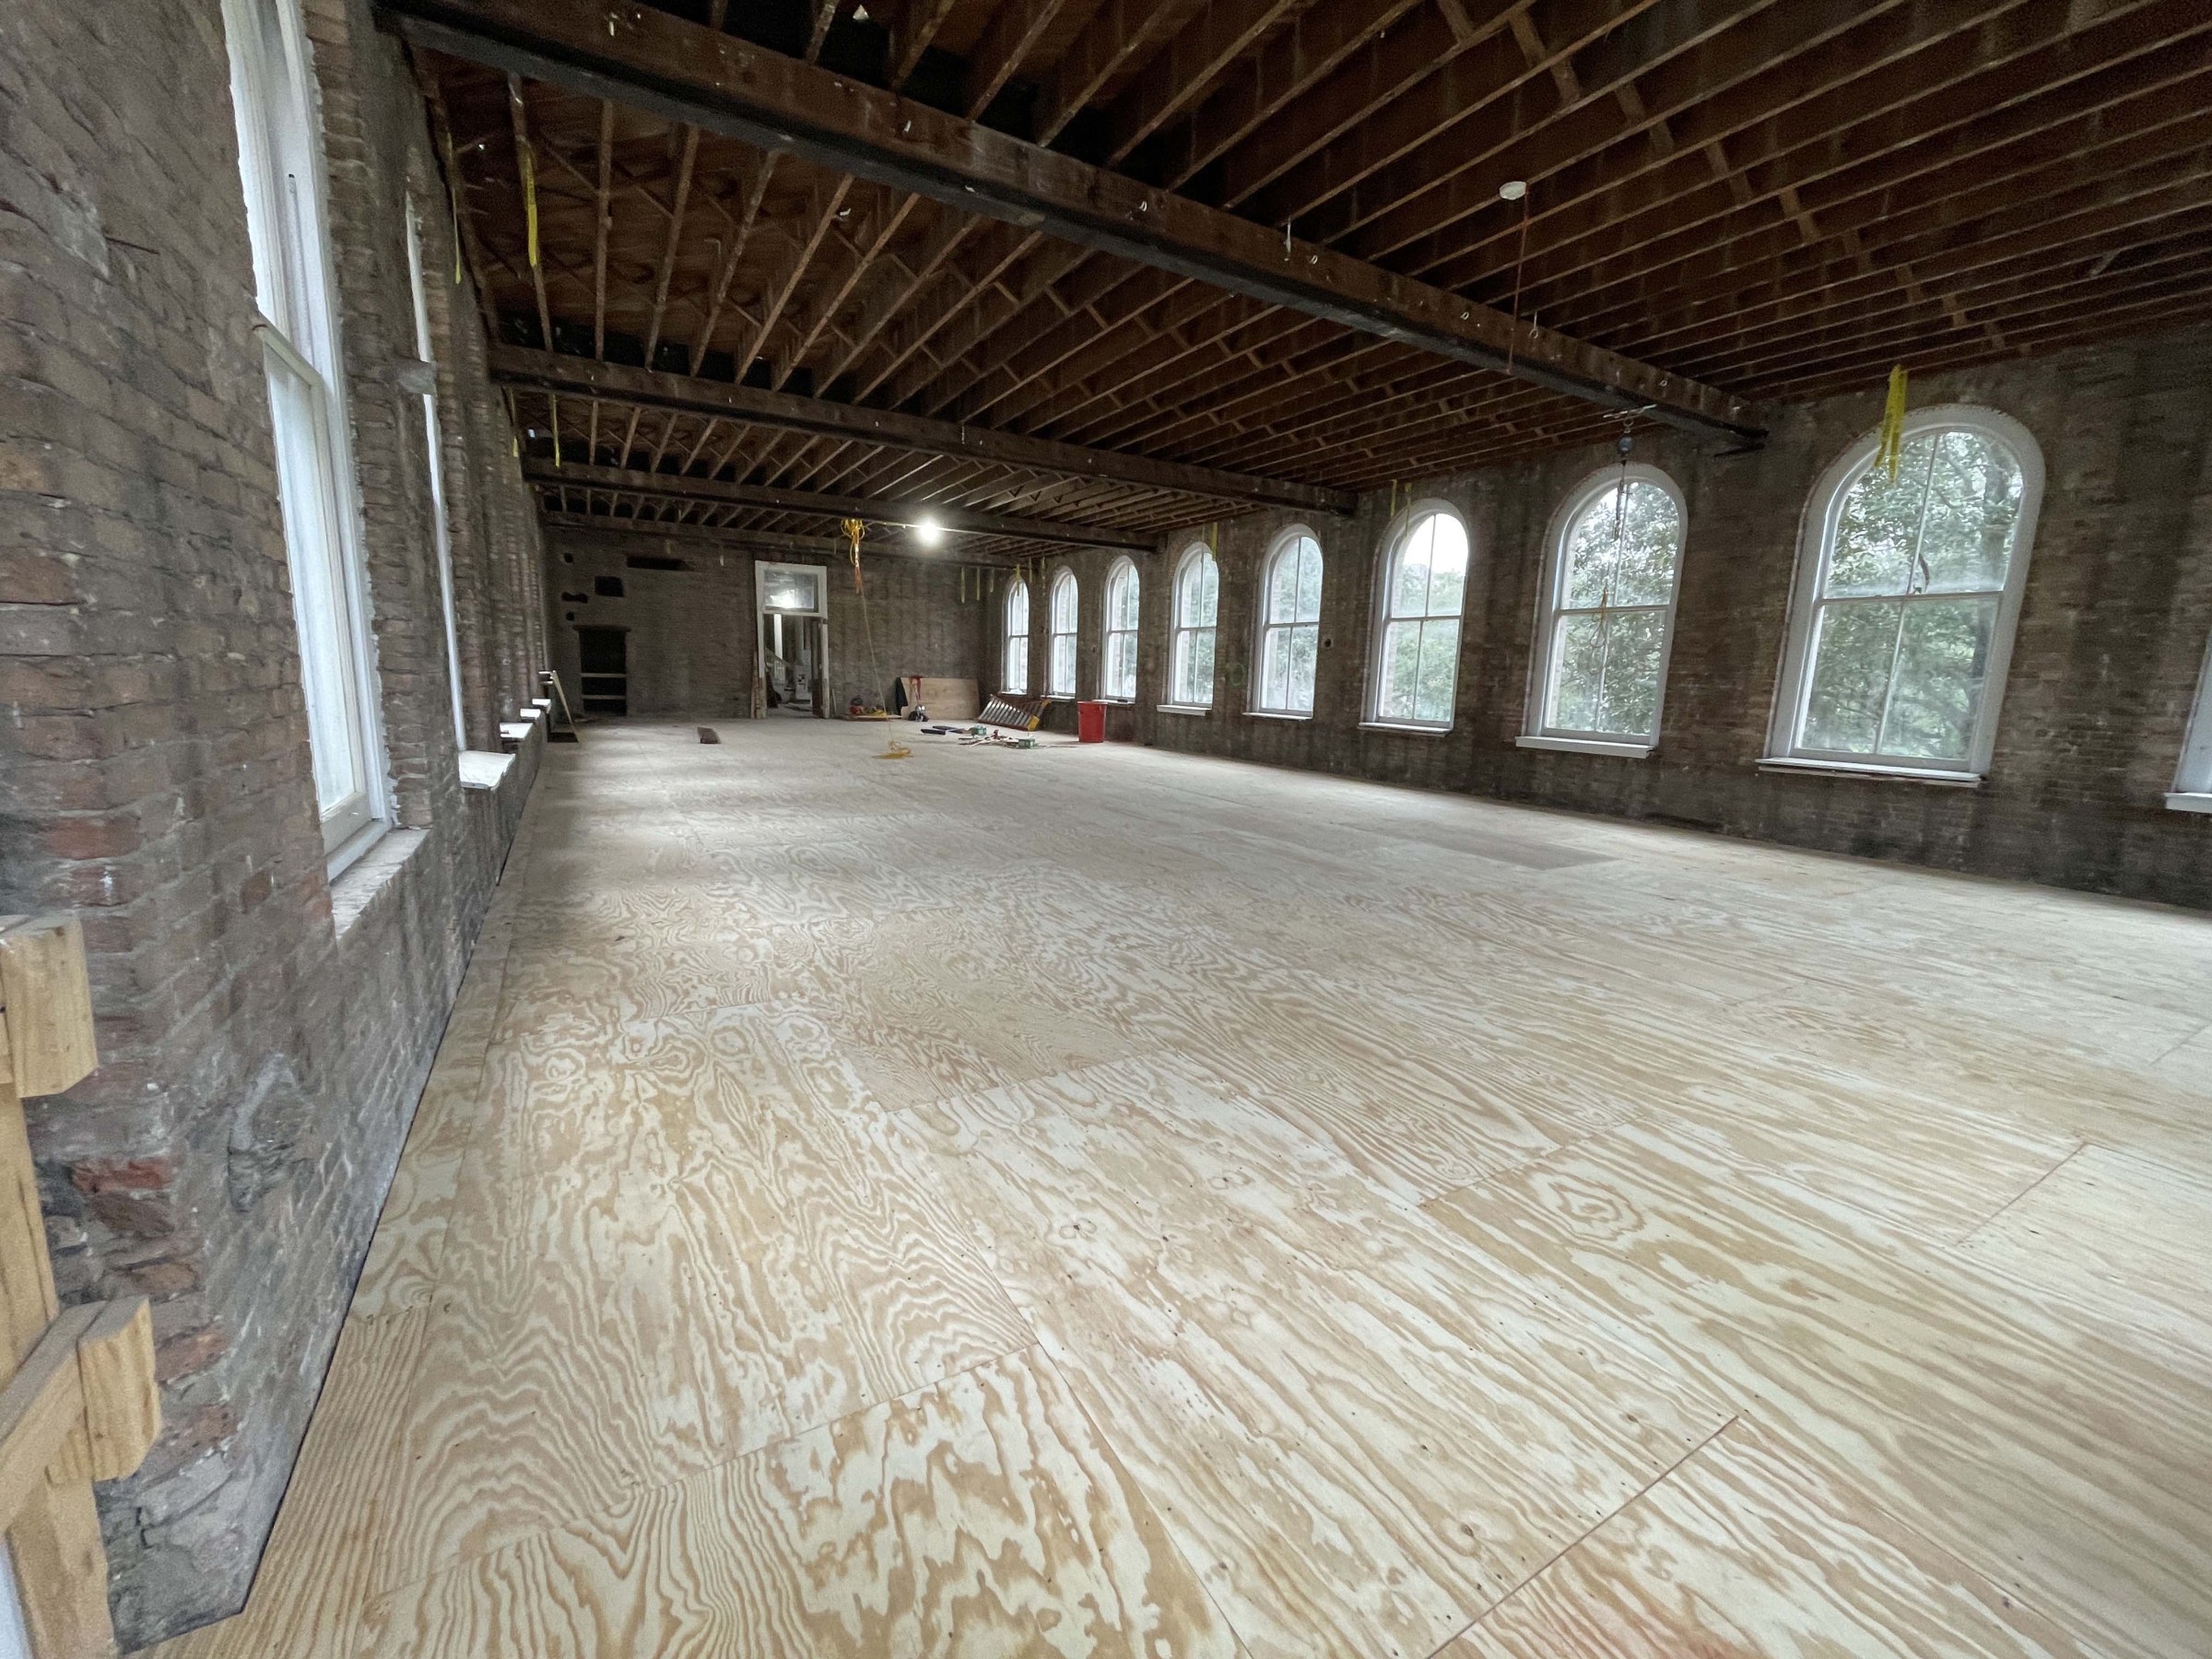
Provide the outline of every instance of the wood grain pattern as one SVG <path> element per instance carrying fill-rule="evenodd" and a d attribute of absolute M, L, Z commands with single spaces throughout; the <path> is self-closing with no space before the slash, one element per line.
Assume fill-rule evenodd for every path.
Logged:
<path fill-rule="evenodd" d="M 1018 1352 L 776 1444 L 676 1485 L 635 1492 L 617 1504 L 406 1588 L 379 1611 L 371 1654 L 387 1659 L 577 1659 L 667 1653 L 888 1656 L 891 1654 L 1225 1657 L 1236 1646 L 1144 1497 L 1047 1359 Z"/>
<path fill-rule="evenodd" d="M 1737 1421 L 1445 1648 L 1439 1659 L 1881 1659 L 1907 1653 L 1924 1659 L 2077 1659 L 2085 1651 L 2051 1621 L 2026 1608 L 1919 1535 L 1893 1523 L 1862 1495 L 1825 1479 L 1768 1431 Z"/>
<path fill-rule="evenodd" d="M 2183 1654 L 2212 1624 L 2212 1374 L 2136 1341 L 2129 1330 L 2015 1294 L 1843 1206 L 1750 1166 L 1732 1166 L 1644 1124 L 1629 1124 L 1428 1207 L 1494 1257 L 1663 1344 L 1678 1368 L 1863 1482 L 1890 1512 L 2107 1654 Z"/>
<path fill-rule="evenodd" d="M 347 1655 L 1435 1654 L 1455 1659 L 1880 1654 L 2198 1659 L 2212 1624 L 2212 1346 L 2201 1263 L 2212 1176 L 2212 1092 L 2180 1072 L 2212 938 L 2203 919 L 1634 827 L 1117 747 L 994 755 L 924 745 L 902 768 L 875 766 L 869 730 L 764 721 L 702 749 L 688 726 L 608 726 L 548 759 L 423 1100 L 281 1521 L 246 1614 L 164 1651 L 163 1659 Z"/>

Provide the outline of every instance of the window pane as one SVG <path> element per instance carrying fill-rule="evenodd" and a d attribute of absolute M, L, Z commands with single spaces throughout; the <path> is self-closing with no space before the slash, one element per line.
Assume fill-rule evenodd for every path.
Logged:
<path fill-rule="evenodd" d="M 1026 582 L 1018 582 L 1009 591 L 1006 606 L 1006 628 L 1009 635 L 1027 633 L 1029 622 L 1029 593 Z"/>
<path fill-rule="evenodd" d="M 1004 680 L 1004 689 L 1018 694 L 1026 693 L 1029 639 L 1026 634 L 1011 634 L 1006 638 Z"/>
<path fill-rule="evenodd" d="M 1137 628 L 1138 582 L 1133 568 L 1124 566 L 1116 571 L 1110 588 L 1108 605 L 1109 627 L 1118 630 L 1134 630 Z"/>
<path fill-rule="evenodd" d="M 1076 629 L 1078 594 L 1077 582 L 1072 577 L 1064 575 L 1056 581 L 1053 589 L 1053 607 L 1052 627 L 1054 633 L 1072 633 Z"/>
<path fill-rule="evenodd" d="M 1611 613 L 1606 620 L 1606 659 L 1598 729 L 1610 735 L 1654 737 L 1660 680 L 1660 656 L 1665 635 L 1665 613 L 1658 608 Z"/>
<path fill-rule="evenodd" d="M 1420 625 L 1420 665 L 1418 679 L 1415 719 L 1427 723 L 1444 724 L 1451 720 L 1460 627 L 1457 619 L 1430 620 Z"/>
<path fill-rule="evenodd" d="M 1991 597 L 1915 603 L 1905 607 L 1895 679 L 1881 743 L 1882 752 L 1900 757 L 1965 762 L 1970 754 L 1998 603 Z"/>
<path fill-rule="evenodd" d="M 1557 729 L 1580 732 L 1597 731 L 1603 677 L 1604 633 L 1602 618 L 1594 615 L 1575 615 L 1560 618 L 1555 637 L 1554 671 L 1550 709 L 1545 724 Z"/>
<path fill-rule="evenodd" d="M 302 688 L 309 722 L 310 747 L 319 807 L 325 819 L 348 812 L 365 798 L 368 788 L 366 746 L 357 688 L 353 681 L 352 599 L 345 576 L 322 401 L 316 388 L 273 350 L 265 353 L 279 494 L 300 652 Z"/>
<path fill-rule="evenodd" d="M 1430 515 L 1418 522 L 1410 530 L 1405 541 L 1394 576 L 1389 614 L 1394 617 L 1415 618 L 1427 614 L 1430 555 L 1437 515 Z"/>
<path fill-rule="evenodd" d="M 2025 482 L 2011 453 L 1979 433 L 1955 430 L 1943 433 L 1935 444 L 1926 508 L 1922 529 L 1919 592 L 1994 592 L 2005 586 Z"/>
<path fill-rule="evenodd" d="M 1265 620 L 1269 623 L 1284 623 L 1296 619 L 1300 544 L 1293 544 L 1281 550 L 1270 565 Z"/>
<path fill-rule="evenodd" d="M 1285 705 L 1290 712 L 1307 713 L 1312 712 L 1319 633 L 1318 627 L 1308 624 L 1288 630 L 1287 649 L 1288 698 Z"/>
<path fill-rule="evenodd" d="M 1384 629 L 1378 715 L 1384 720 L 1410 720 L 1414 718 L 1416 683 L 1418 671 L 1419 622 L 1414 621 L 1391 621 Z"/>
<path fill-rule="evenodd" d="M 764 570 L 762 582 L 765 603 L 770 608 L 811 613 L 820 610 L 820 571 L 812 569 L 796 570 L 771 568 Z"/>
<path fill-rule="evenodd" d="M 1320 615 L 1322 571 L 1322 553 L 1318 543 L 1309 538 L 1301 541 L 1295 614 L 1296 619 L 1302 622 L 1317 621 Z"/>
<path fill-rule="evenodd" d="M 1051 678 L 1050 688 L 1055 695 L 1073 696 L 1075 689 L 1076 669 L 1076 641 L 1073 634 L 1055 634 L 1051 641 Z"/>
<path fill-rule="evenodd" d="M 1217 563 L 1209 554 L 1201 558 L 1199 568 L 1199 583 L 1196 607 L 1191 619 L 1195 625 L 1211 628 L 1217 620 L 1218 575 Z"/>
<path fill-rule="evenodd" d="M 1905 445 L 1896 482 L 1890 482 L 1884 468 L 1870 465 L 1848 488 L 1839 516 L 1834 548 L 1826 576 L 1823 594 L 1841 597 L 1900 594 L 1907 591 L 1912 559 L 1935 450 L 1934 440 L 1923 437 Z"/>
<path fill-rule="evenodd" d="M 1901 601 L 1859 601 L 1821 606 L 1815 633 L 1810 686 L 1804 724 L 1803 747 L 1845 754 L 1873 754 L 1877 748 L 1896 645 Z"/>
<path fill-rule="evenodd" d="M 1133 698 L 1135 694 L 1135 637 L 1133 632 L 1116 631 L 1108 635 L 1105 695 L 1113 698 Z"/>

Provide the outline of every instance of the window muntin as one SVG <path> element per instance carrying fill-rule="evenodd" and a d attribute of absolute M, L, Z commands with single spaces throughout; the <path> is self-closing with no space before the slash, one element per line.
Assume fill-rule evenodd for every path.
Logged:
<path fill-rule="evenodd" d="M 1073 572 L 1064 569 L 1055 575 L 1050 588 L 1048 630 L 1048 693 L 1061 697 L 1074 697 L 1077 687 L 1077 635 L 1078 606 L 1078 586 Z"/>
<path fill-rule="evenodd" d="M 1953 406 L 1924 411 L 1908 421 L 1896 478 L 1877 465 L 1875 438 L 1865 438 L 1828 476 L 1809 504 L 1799 587 L 1778 712 L 1778 739 L 1783 758 L 1897 771 L 1980 774 L 1987 767 L 2041 488 L 2041 458 L 2025 428 L 1993 412 Z"/>
<path fill-rule="evenodd" d="M 1395 543 L 1384 576 L 1373 715 L 1381 723 L 1447 728 L 1452 721 L 1469 545 L 1465 526 L 1455 514 L 1439 505 L 1416 508 Z"/>
<path fill-rule="evenodd" d="M 1171 663 L 1171 703 L 1181 707 L 1202 708 L 1212 705 L 1218 592 L 1218 568 L 1211 551 L 1201 544 L 1187 550 L 1177 571 L 1173 598 L 1173 629 Z"/>
<path fill-rule="evenodd" d="M 1117 561 L 1108 578 L 1101 695 L 1109 700 L 1132 700 L 1135 697 L 1139 606 L 1139 576 L 1134 562 L 1125 558 Z"/>
<path fill-rule="evenodd" d="M 1323 556 L 1319 543 L 1308 529 L 1297 525 L 1281 535 L 1263 570 L 1260 672 L 1254 687 L 1254 710 L 1264 712 L 1307 715 L 1312 713 L 1318 650 Z"/>
<path fill-rule="evenodd" d="M 1657 739 L 1685 528 L 1682 502 L 1670 480 L 1652 467 L 1609 467 L 1571 495 L 1552 543 L 1545 594 L 1545 614 L 1538 638 L 1536 735 L 1650 747 Z"/>
<path fill-rule="evenodd" d="M 359 853 L 382 825 L 383 783 L 372 659 L 365 624 L 368 607 L 338 356 L 314 97 L 307 43 L 294 0 L 225 0 L 223 12 L 264 359 L 267 377 L 279 498 L 300 655 L 312 761 L 324 846 L 335 860 Z"/>
<path fill-rule="evenodd" d="M 1005 615 L 1005 639 L 1002 680 L 1002 689 L 1015 695 L 1026 694 L 1029 683 L 1030 617 L 1030 599 L 1028 582 L 1018 578 L 1006 594 Z"/>
<path fill-rule="evenodd" d="M 468 747 L 463 692 L 451 543 L 443 478 L 441 437 L 435 390 L 426 390 L 421 396 L 426 436 L 428 473 L 444 636 L 448 662 L 453 719 L 457 748 L 465 751 Z M 406 247 L 418 357 L 424 364 L 434 364 L 433 341 L 418 215 L 411 200 L 406 208 Z"/>

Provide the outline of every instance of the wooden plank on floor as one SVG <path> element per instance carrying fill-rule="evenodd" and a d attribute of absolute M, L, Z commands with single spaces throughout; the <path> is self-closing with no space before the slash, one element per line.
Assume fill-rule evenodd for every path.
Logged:
<path fill-rule="evenodd" d="M 1250 1105 L 1214 1098 L 1170 1065 L 1125 1062 L 948 1100 L 913 1113 L 948 1184 L 985 1223 L 1000 1273 L 1147 1492 L 1241 1639 L 1257 1653 L 1430 1652 L 1717 1429 L 1728 1413 L 1588 1328 L 1571 1329 L 1427 1220 L 1393 1203 L 1328 1149 Z M 1363 1258 L 1354 1240 L 1378 1231 L 1394 1241 L 1394 1260 Z"/>
<path fill-rule="evenodd" d="M 2063 1630 L 1888 1515 L 1864 1495 L 1824 1477 L 1771 1432 L 1738 1420 L 1582 1540 L 1441 1652 L 1438 1659 L 2083 1659 L 2086 1652 Z"/>
<path fill-rule="evenodd" d="M 1678 1368 L 1876 1493 L 1884 1508 L 2108 1656 L 2185 1653 L 2212 1624 L 2212 1394 L 2202 1372 L 2032 1301 L 1865 1221 L 1855 1211 L 1748 1166 L 1730 1166 L 1647 1124 L 1631 1123 L 1425 1207 L 1502 1265 L 1663 1345 Z"/>
<path fill-rule="evenodd" d="M 873 1658 L 893 1654 L 1025 1654 L 1230 1659 L 1237 1646 L 1162 1522 L 1049 1360 L 1030 1350 L 1006 1357 L 672 1485 L 647 1489 L 405 1587 L 378 1608 L 373 1659 L 594 1659 L 678 1653 Z"/>

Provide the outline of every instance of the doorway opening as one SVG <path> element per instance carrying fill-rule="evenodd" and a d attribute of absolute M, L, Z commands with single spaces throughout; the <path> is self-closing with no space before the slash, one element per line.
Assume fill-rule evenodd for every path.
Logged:
<path fill-rule="evenodd" d="M 577 627 L 580 658 L 580 697 L 583 710 L 592 713 L 626 715 L 628 712 L 627 630 L 617 627 Z"/>
<path fill-rule="evenodd" d="M 821 566 L 762 562 L 756 564 L 759 677 L 764 713 L 826 718 L 828 658 L 827 568 Z"/>

